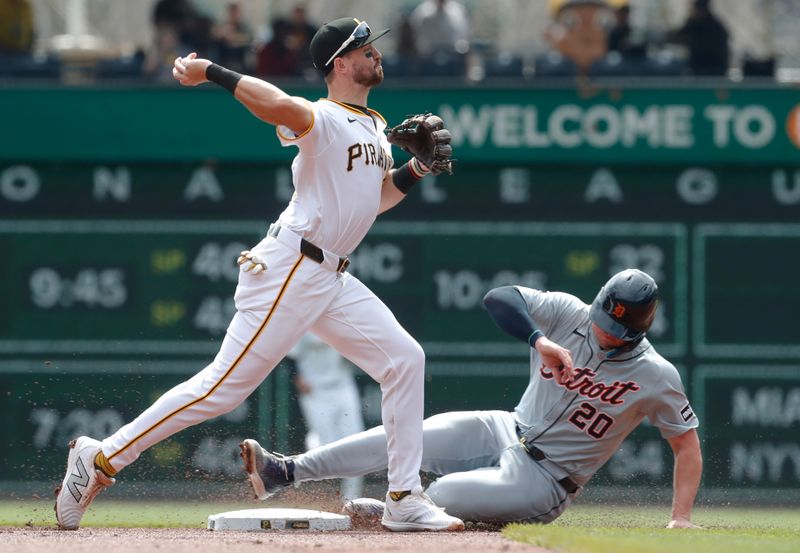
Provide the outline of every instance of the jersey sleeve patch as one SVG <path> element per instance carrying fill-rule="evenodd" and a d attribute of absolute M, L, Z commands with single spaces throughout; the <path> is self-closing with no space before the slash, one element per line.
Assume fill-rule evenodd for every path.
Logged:
<path fill-rule="evenodd" d="M 694 413 L 689 402 L 681 409 L 680 414 L 684 422 L 688 422 L 690 420 L 694 417 Z"/>

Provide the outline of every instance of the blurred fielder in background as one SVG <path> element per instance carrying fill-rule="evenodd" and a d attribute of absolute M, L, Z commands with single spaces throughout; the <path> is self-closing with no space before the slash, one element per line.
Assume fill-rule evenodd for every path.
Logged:
<path fill-rule="evenodd" d="M 307 432 L 305 440 L 306 449 L 310 450 L 364 430 L 364 424 L 361 402 L 353 373 L 350 366 L 340 354 L 311 333 L 307 333 L 295 346 L 287 356 L 294 361 L 297 370 L 294 380 L 298 393 L 298 402 L 307 427 Z M 354 499 L 362 496 L 363 484 L 363 477 L 343 478 L 341 490 L 342 496 L 347 499 Z"/>

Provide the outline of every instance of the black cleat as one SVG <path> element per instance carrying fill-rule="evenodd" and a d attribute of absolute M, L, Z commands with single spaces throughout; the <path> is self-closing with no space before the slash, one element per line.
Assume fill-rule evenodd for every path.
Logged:
<path fill-rule="evenodd" d="M 258 442 L 252 439 L 246 439 L 240 445 L 240 455 L 243 460 L 245 472 L 247 472 L 249 482 L 257 499 L 265 500 L 281 489 L 290 485 L 294 482 L 294 463 L 291 458 L 275 453 L 269 452 L 260 446 Z"/>

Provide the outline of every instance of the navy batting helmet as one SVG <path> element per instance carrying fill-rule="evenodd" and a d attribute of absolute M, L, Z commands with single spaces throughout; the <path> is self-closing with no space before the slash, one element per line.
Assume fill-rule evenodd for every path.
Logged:
<path fill-rule="evenodd" d="M 591 305 L 590 318 L 596 325 L 609 334 L 627 342 L 634 342 L 640 340 L 651 326 L 656 313 L 658 302 L 658 288 L 653 278 L 638 269 L 628 269 L 613 275 L 601 289 Z"/>

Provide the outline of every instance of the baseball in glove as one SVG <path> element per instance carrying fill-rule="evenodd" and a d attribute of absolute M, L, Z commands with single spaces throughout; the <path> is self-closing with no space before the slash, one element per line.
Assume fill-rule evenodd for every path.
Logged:
<path fill-rule="evenodd" d="M 411 116 L 398 125 L 387 130 L 387 138 L 390 143 L 399 147 L 413 156 L 427 167 L 434 176 L 444 172 L 452 173 L 452 159 L 451 134 L 444 126 L 443 120 L 439 117 L 430 113 Z"/>

